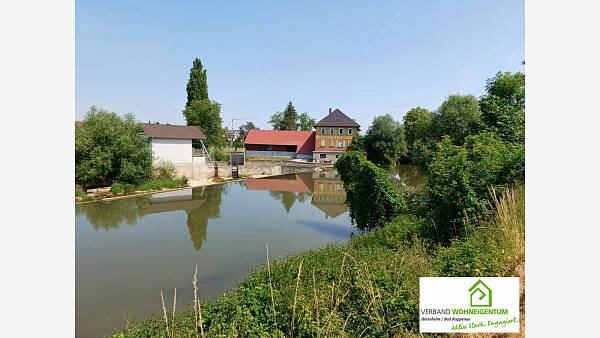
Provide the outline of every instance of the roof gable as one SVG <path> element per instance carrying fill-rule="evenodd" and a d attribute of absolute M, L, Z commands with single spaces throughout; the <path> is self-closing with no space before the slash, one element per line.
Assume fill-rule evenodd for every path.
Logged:
<path fill-rule="evenodd" d="M 248 131 L 244 144 L 285 145 L 293 145 L 297 146 L 297 153 L 304 154 L 312 154 L 314 147 L 314 139 L 315 131 L 298 131 L 276 130 L 257 130 L 253 129 Z"/>
<path fill-rule="evenodd" d="M 179 139 L 206 139 L 206 137 L 198 127 L 194 126 L 173 125 L 163 124 L 154 124 L 142 123 L 142 129 L 146 136 L 156 138 Z"/>
<path fill-rule="evenodd" d="M 336 109 L 330 113 L 325 117 L 316 123 L 314 127 L 338 127 L 336 126 L 345 127 L 355 127 L 359 128 L 361 126 L 338 109 Z"/>

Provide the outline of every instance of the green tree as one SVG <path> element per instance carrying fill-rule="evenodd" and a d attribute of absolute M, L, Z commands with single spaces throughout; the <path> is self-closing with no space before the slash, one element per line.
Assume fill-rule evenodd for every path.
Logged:
<path fill-rule="evenodd" d="M 312 131 L 316 122 L 316 119 L 308 115 L 309 114 L 305 112 L 301 114 L 298 117 L 297 125 L 299 130 L 304 131 Z"/>
<path fill-rule="evenodd" d="M 431 234 L 444 242 L 457 234 L 465 232 L 465 218 L 473 221 L 477 215 L 482 215 L 491 199 L 490 189 L 494 188 L 498 193 L 518 181 L 524 181 L 524 146 L 504 142 L 493 133 L 482 133 L 482 134 L 467 136 L 463 146 L 454 145 L 448 136 L 444 136 L 441 142 L 437 144 L 427 171 L 427 181 L 424 191 L 426 204 L 425 208 L 428 212 L 427 216 L 433 221 L 431 225 Z"/>
<path fill-rule="evenodd" d="M 406 155 L 407 149 L 403 128 L 401 124 L 393 119 L 391 115 L 387 114 L 385 115 L 376 117 L 371 125 L 368 129 L 364 139 L 366 153 L 369 160 L 378 165 L 388 166 L 396 163 L 399 158 Z"/>
<path fill-rule="evenodd" d="M 363 136 L 359 134 L 355 134 L 351 142 L 347 148 L 347 150 L 359 152 L 365 155 L 366 157 L 366 152 L 365 145 L 364 136 Z"/>
<path fill-rule="evenodd" d="M 278 112 L 272 115 L 269 122 L 273 127 L 274 130 L 298 130 L 298 124 L 299 116 L 296 111 L 291 101 L 290 101 L 286 108 L 283 112 Z"/>
<path fill-rule="evenodd" d="M 298 119 L 298 115 L 291 101 L 290 101 L 287 106 L 283 113 L 283 121 L 285 128 L 284 130 L 297 130 L 298 125 L 297 124 Z"/>
<path fill-rule="evenodd" d="M 222 127 L 221 110 L 221 106 L 218 102 L 205 99 L 200 100 L 195 100 L 182 111 L 186 119 L 187 125 L 200 127 L 198 128 L 207 136 L 206 143 L 213 146 L 222 146 L 225 142 Z M 195 148 L 199 146 L 199 140 L 198 143 L 194 143 Z"/>
<path fill-rule="evenodd" d="M 513 74 L 509 72 L 498 72 L 494 77 L 486 80 L 486 94 L 480 98 L 479 105 L 483 122 L 487 130 L 495 132 L 504 140 L 514 143 L 525 143 L 525 75 L 520 72 Z"/>
<path fill-rule="evenodd" d="M 444 135 L 449 135 L 455 145 L 459 145 L 463 143 L 465 138 L 469 135 L 473 135 L 479 132 L 481 125 L 481 119 L 477 101 L 473 95 L 450 95 L 437 110 L 433 116 L 432 125 L 432 130 L 435 131 L 438 140 Z"/>
<path fill-rule="evenodd" d="M 350 210 L 350 215 L 359 230 L 371 229 L 382 226 L 400 214 L 408 210 L 406 203 L 402 198 L 399 192 L 393 185 L 383 170 L 377 167 L 371 162 L 365 159 L 364 155 L 353 151 L 346 151 L 336 162 L 334 166 L 338 171 L 344 183 L 344 186 L 347 193 L 346 202 L 349 206 Z"/>
<path fill-rule="evenodd" d="M 414 163 L 413 158 L 413 152 L 414 142 L 417 140 L 422 140 L 422 142 L 426 139 L 431 137 L 431 126 L 433 114 L 428 110 L 420 107 L 416 107 L 409 110 L 403 117 L 403 124 L 407 146 L 407 153 L 412 162 Z"/>
<path fill-rule="evenodd" d="M 152 152 L 147 138 L 142 131 L 141 124 L 135 121 L 134 115 L 128 114 L 121 117 L 114 113 L 92 106 L 87 113 L 82 126 L 75 128 L 75 178 L 77 183 L 84 186 L 103 185 L 109 185 L 116 181 L 134 184 L 139 184 L 151 177 L 152 173 Z"/>
<path fill-rule="evenodd" d="M 271 124 L 274 130 L 287 130 L 285 129 L 286 127 L 284 121 L 283 112 L 278 112 L 272 115 L 271 115 L 270 119 L 268 123 Z"/>
<path fill-rule="evenodd" d="M 198 101 L 208 99 L 207 80 L 206 69 L 204 69 L 200 59 L 196 58 L 193 62 L 193 66 L 190 70 L 189 78 L 186 89 L 187 93 L 187 99 L 186 108 L 194 101 Z"/>

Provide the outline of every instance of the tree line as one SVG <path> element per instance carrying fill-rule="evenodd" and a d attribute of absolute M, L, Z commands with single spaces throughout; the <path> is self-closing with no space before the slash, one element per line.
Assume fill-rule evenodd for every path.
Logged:
<path fill-rule="evenodd" d="M 508 188 L 525 183 L 525 78 L 523 73 L 499 73 L 486 81 L 486 93 L 478 100 L 472 95 L 450 95 L 434 113 L 420 107 L 411 109 L 404 117 L 403 125 L 393 120 L 390 115 L 376 117 L 364 137 L 359 137 L 352 145 L 353 150 L 343 154 L 335 165 L 344 183 L 352 217 L 359 229 L 370 229 L 382 226 L 401 214 L 412 214 L 425 219 L 424 226 L 419 230 L 421 235 L 446 243 L 459 234 L 467 233 L 470 227 L 484 219 L 489 206 L 497 196 Z M 422 192 L 409 191 L 400 193 L 393 187 L 383 170 L 373 164 L 384 165 L 404 159 L 423 168 L 426 172 L 427 180 Z"/>
<path fill-rule="evenodd" d="M 487 132 L 494 133 L 498 139 L 513 144 L 525 144 L 525 77 L 523 73 L 498 72 L 495 76 L 486 81 L 485 94 L 478 99 L 471 95 L 450 95 L 434 112 L 421 107 L 412 108 L 404 115 L 402 123 L 395 121 L 390 114 L 376 117 L 364 136 L 358 134 L 349 149 L 361 152 L 371 161 L 378 165 L 386 166 L 402 162 L 415 164 L 422 168 L 426 168 L 431 159 L 437 143 L 447 136 L 453 145 L 461 146 L 468 136 Z"/>

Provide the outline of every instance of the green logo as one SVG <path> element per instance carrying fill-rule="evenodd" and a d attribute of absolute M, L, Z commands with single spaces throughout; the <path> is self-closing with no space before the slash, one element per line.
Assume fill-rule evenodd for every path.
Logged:
<path fill-rule="evenodd" d="M 470 307 L 492 307 L 492 290 L 484 283 L 479 279 L 474 285 L 469 288 L 470 296 Z"/>

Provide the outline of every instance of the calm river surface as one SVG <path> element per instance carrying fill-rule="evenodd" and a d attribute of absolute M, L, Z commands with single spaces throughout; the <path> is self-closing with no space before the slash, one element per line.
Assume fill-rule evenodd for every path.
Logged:
<path fill-rule="evenodd" d="M 357 232 L 351 224 L 342 183 L 333 172 L 293 174 L 210 186 L 112 201 L 76 205 L 76 230 L 76 337 L 99 337 L 125 327 L 125 315 L 141 320 L 161 310 L 160 290 L 165 293 L 165 303 L 172 304 L 173 288 L 177 288 L 177 310 L 187 309 L 193 297 L 192 281 L 195 266 L 198 265 L 199 298 L 213 298 L 236 286 L 236 282 L 245 277 L 250 269 L 266 261 L 265 243 L 269 245 L 271 259 L 278 256 L 324 246 L 329 243 L 345 243 L 351 232 Z M 398 187 L 423 185 L 423 177 L 412 166 L 399 166 L 390 171 L 390 176 Z"/>

